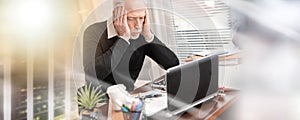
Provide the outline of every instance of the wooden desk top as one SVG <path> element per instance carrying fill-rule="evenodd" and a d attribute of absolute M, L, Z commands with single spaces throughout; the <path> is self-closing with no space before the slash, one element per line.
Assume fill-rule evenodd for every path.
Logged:
<path fill-rule="evenodd" d="M 150 119 L 158 119 L 156 118 L 163 119 L 170 119 L 175 120 L 173 119 L 186 120 L 196 119 L 199 120 L 214 120 L 228 108 L 237 100 L 239 95 L 239 91 L 231 89 L 225 89 L 225 96 L 218 96 L 213 99 L 203 103 L 201 107 L 193 107 L 197 109 L 192 109 L 185 113 L 179 116 L 174 116 L 171 118 L 162 118 L 159 114 L 159 117 L 155 116 L 155 115 L 149 118 Z M 111 114 L 112 120 L 123 120 L 123 116 L 122 112 L 120 112 L 112 111 L 112 116 Z M 151 88 L 145 86 L 141 88 L 134 91 L 132 92 L 135 93 L 150 90 Z M 162 113 L 164 112 L 159 112 Z"/>
<path fill-rule="evenodd" d="M 240 59 L 241 57 L 241 55 L 239 54 L 231 54 L 233 55 L 228 55 L 219 57 L 219 61 L 229 60 L 236 59 Z M 190 55 L 192 56 L 188 56 L 185 60 L 185 62 L 189 62 L 194 60 L 203 58 L 203 57 L 195 55 Z"/>
<path fill-rule="evenodd" d="M 225 89 L 225 96 L 217 96 L 217 97 L 202 104 L 203 105 L 199 108 L 189 112 L 182 115 L 180 119 L 184 120 L 185 119 L 192 119 L 209 120 L 214 120 L 233 104 L 237 100 L 239 95 L 239 91 L 231 89 L 227 89 L 226 91 Z"/>

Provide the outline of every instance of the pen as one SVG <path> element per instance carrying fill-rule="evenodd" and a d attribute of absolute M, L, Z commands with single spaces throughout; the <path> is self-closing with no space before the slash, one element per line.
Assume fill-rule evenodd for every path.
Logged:
<path fill-rule="evenodd" d="M 142 109 L 142 105 L 143 105 L 141 101 L 139 101 L 136 106 L 135 109 L 135 111 L 141 111 Z"/>
<path fill-rule="evenodd" d="M 136 102 L 134 100 L 131 106 L 130 111 L 135 111 L 136 107 Z"/>
<path fill-rule="evenodd" d="M 129 112 L 129 108 L 123 104 L 121 108 L 123 110 L 121 111 L 128 112 Z"/>
<path fill-rule="evenodd" d="M 146 95 L 145 98 L 150 98 L 161 97 L 163 95 L 161 94 L 149 94 L 151 95 Z"/>

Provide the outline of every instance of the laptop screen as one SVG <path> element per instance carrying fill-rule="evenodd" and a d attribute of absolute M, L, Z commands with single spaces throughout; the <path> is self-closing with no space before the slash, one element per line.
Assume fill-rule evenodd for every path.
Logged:
<path fill-rule="evenodd" d="M 178 66 L 172 68 L 168 70 L 166 77 L 167 82 L 168 104 L 168 111 L 172 113 L 173 112 L 177 111 L 178 112 L 183 112 L 184 110 L 180 111 L 188 106 L 195 105 L 194 103 L 199 101 L 199 100 L 203 99 L 208 96 L 217 92 L 218 90 L 218 58 L 217 54 L 212 56 L 208 56 L 204 58 L 194 61 Z"/>

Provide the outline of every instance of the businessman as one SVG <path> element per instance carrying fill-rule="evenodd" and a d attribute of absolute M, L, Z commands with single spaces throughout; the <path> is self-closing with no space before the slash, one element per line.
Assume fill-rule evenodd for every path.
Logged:
<path fill-rule="evenodd" d="M 152 59 L 164 69 L 170 68 L 179 64 L 179 60 L 173 52 L 152 33 L 149 24 L 149 14 L 144 0 L 114 0 L 113 3 L 114 8 L 113 13 L 113 17 L 103 22 L 92 24 L 85 30 L 83 38 L 83 55 L 84 69 L 87 83 L 91 82 L 95 85 L 101 84 L 104 91 L 111 85 L 120 84 L 124 84 L 129 92 L 134 89 L 134 83 L 138 76 L 141 70 L 146 55 Z"/>

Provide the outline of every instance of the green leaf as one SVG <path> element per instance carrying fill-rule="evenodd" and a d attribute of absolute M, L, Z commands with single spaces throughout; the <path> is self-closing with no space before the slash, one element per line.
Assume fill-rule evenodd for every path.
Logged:
<path fill-rule="evenodd" d="M 91 85 L 91 83 L 88 85 L 86 85 L 79 89 L 77 93 L 77 101 L 79 108 L 82 108 L 91 109 L 98 103 L 105 102 L 106 100 L 105 95 L 106 94 L 102 92 L 101 87 L 102 86 L 99 86 L 95 87 Z"/>

